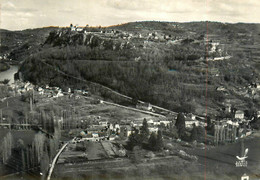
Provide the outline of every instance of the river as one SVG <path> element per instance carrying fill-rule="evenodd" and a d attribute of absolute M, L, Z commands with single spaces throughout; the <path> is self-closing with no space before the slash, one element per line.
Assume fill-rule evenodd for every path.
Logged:
<path fill-rule="evenodd" d="M 10 83 L 14 83 L 14 75 L 18 70 L 19 67 L 16 65 L 10 65 L 10 68 L 8 70 L 1 72 L 0 73 L 0 81 L 3 81 L 4 79 L 8 79 L 11 81 L 8 83 L 12 84 Z"/>

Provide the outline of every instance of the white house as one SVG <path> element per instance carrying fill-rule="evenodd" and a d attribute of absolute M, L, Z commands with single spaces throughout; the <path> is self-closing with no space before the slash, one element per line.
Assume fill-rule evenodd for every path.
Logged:
<path fill-rule="evenodd" d="M 72 26 L 71 29 L 71 31 L 76 31 L 76 27 Z"/>
<path fill-rule="evenodd" d="M 153 111 L 152 105 L 149 103 L 138 103 L 136 106 L 137 109 L 148 110 L 149 111 Z"/>
<path fill-rule="evenodd" d="M 59 89 L 57 95 L 56 93 L 56 97 L 61 97 L 65 95 L 63 94 L 61 89 Z"/>
<path fill-rule="evenodd" d="M 258 89 L 259 91 L 260 87 L 260 83 L 256 83 L 256 89 Z"/>
<path fill-rule="evenodd" d="M 149 131 L 149 133 L 153 133 L 153 131 L 156 135 L 158 132 L 158 127 L 148 127 Z"/>
<path fill-rule="evenodd" d="M 118 124 L 116 124 L 114 125 L 115 129 L 120 129 L 120 125 Z"/>
<path fill-rule="evenodd" d="M 238 122 L 234 122 L 230 120 L 229 119 L 226 123 L 233 126 L 237 126 L 238 128 L 239 124 Z"/>
<path fill-rule="evenodd" d="M 99 125 L 104 126 L 104 127 L 108 126 L 108 121 L 104 120 L 100 120 L 102 121 L 99 121 Z M 112 125 L 112 124 L 111 123 L 111 125 Z"/>
<path fill-rule="evenodd" d="M 84 30 L 83 29 L 82 27 L 77 27 L 76 31 L 80 32 Z"/>
<path fill-rule="evenodd" d="M 148 125 L 153 125 L 154 123 L 155 122 L 151 119 L 147 120 L 147 122 Z"/>
<path fill-rule="evenodd" d="M 257 118 L 259 118 L 260 116 L 260 111 L 257 111 Z"/>
<path fill-rule="evenodd" d="M 240 119 L 244 119 L 244 112 L 241 110 L 237 110 L 235 113 L 235 118 Z"/>
<path fill-rule="evenodd" d="M 134 127 L 141 127 L 142 125 L 142 121 L 138 120 L 134 120 L 136 121 L 131 122 L 131 125 Z"/>
<path fill-rule="evenodd" d="M 120 135 L 125 137 L 129 137 L 131 135 L 132 131 L 132 129 L 130 125 L 123 125 L 125 126 L 121 126 L 120 131 Z"/>
<path fill-rule="evenodd" d="M 192 128 L 194 123 L 196 126 L 199 126 L 199 121 L 197 120 L 188 119 L 186 120 L 185 121 L 185 127 L 188 128 Z"/>
<path fill-rule="evenodd" d="M 157 126 L 160 125 L 160 121 L 157 120 L 153 122 L 153 125 Z"/>
<path fill-rule="evenodd" d="M 172 122 L 170 121 L 160 121 L 160 124 L 164 124 L 166 126 L 170 124 Z"/>
<path fill-rule="evenodd" d="M 92 137 L 94 138 L 98 138 L 99 137 L 98 133 L 92 133 Z"/>
<path fill-rule="evenodd" d="M 220 86 L 215 89 L 218 91 L 226 91 L 225 87 L 221 86 Z"/>
<path fill-rule="evenodd" d="M 241 180 L 249 180 L 249 176 L 247 174 L 243 174 L 241 177 Z"/>

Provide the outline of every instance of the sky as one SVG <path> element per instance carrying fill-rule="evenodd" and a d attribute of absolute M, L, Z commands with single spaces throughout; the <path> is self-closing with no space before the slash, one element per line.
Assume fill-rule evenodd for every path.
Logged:
<path fill-rule="evenodd" d="M 18 30 L 51 26 L 68 26 L 72 23 L 80 26 L 84 26 L 87 24 L 91 26 L 104 26 L 115 25 L 128 22 L 141 21 L 167 21 L 178 22 L 201 21 L 217 21 L 233 23 L 241 22 L 250 23 L 260 23 L 260 0 L 0 0 L 1 7 L 0 10 L 0 29 Z"/>

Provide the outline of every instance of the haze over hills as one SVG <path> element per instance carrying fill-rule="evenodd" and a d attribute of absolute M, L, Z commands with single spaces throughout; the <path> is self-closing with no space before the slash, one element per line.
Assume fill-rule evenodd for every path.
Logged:
<path fill-rule="evenodd" d="M 226 101 L 230 102 L 239 109 L 260 108 L 259 91 L 254 88 L 248 87 L 249 83 L 254 85 L 259 83 L 260 64 L 258 59 L 260 38 L 260 24 L 230 24 L 214 22 L 199 22 L 181 23 L 148 21 L 150 22 L 135 22 L 109 27 L 86 27 L 82 29 L 60 28 L 53 27 L 10 32 L 1 29 L 1 56 L 6 58 L 23 62 L 20 68 L 24 80 L 28 80 L 36 84 L 48 84 L 66 89 L 67 87 L 82 88 L 101 95 L 105 98 L 122 103 L 131 103 L 112 95 L 101 86 L 92 87 L 91 82 L 106 86 L 116 91 L 134 98 L 138 99 L 176 111 L 193 112 L 202 115 L 205 111 L 206 95 L 207 91 L 209 113 L 213 115 L 221 114 L 219 110 L 224 107 Z"/>

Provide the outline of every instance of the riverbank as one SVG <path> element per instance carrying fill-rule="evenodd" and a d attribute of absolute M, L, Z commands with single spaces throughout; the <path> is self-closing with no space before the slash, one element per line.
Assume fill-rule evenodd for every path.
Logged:
<path fill-rule="evenodd" d="M 8 64 L 4 62 L 0 62 L 0 72 L 6 71 L 6 70 L 10 69 L 10 65 L 8 65 Z"/>
<path fill-rule="evenodd" d="M 17 73 L 19 67 L 16 65 L 12 65 L 8 64 L 9 68 L 8 69 L 4 71 L 0 71 L 0 81 L 2 81 L 6 79 L 10 80 L 9 84 L 14 83 L 14 74 Z M 1 61 L 0 65 L 2 63 Z"/>

